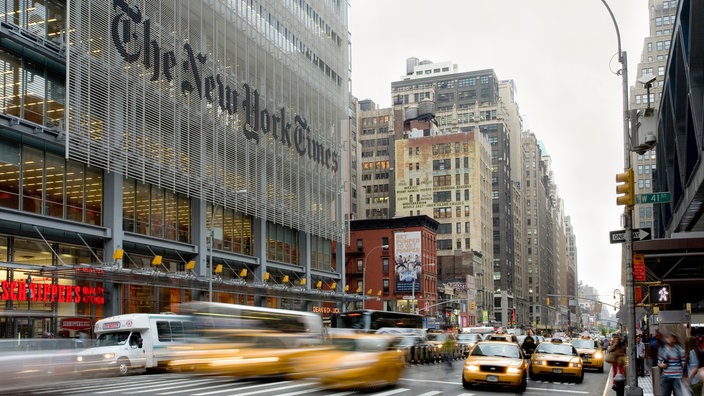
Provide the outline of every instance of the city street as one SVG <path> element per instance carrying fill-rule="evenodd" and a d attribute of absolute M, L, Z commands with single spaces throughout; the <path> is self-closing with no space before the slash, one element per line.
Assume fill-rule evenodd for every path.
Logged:
<path fill-rule="evenodd" d="M 383 396 L 397 395 L 402 396 L 441 395 L 448 396 L 491 395 L 501 393 L 516 394 L 512 391 L 500 389 L 462 389 L 460 377 L 462 361 L 455 361 L 451 370 L 442 364 L 414 366 L 407 368 L 396 388 L 367 391 L 332 391 L 321 389 L 312 381 L 288 381 L 277 379 L 258 379 L 238 380 L 225 376 L 219 376 L 175 373 L 153 374 L 136 374 L 120 377 L 76 379 L 10 390 L 4 394 L 43 395 L 133 395 L 137 394 L 160 395 L 193 395 L 204 396 L 235 395 L 239 396 L 252 395 L 274 395 L 278 396 L 309 395 L 352 395 L 361 394 Z M 533 381 L 529 379 L 526 394 L 533 395 L 602 395 L 607 388 L 607 394 L 614 393 L 606 385 L 608 370 L 603 373 L 587 372 L 582 384 L 542 381 Z"/>

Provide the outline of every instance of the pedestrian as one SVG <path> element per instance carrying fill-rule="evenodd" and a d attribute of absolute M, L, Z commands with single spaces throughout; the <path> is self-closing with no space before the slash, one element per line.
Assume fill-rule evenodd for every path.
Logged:
<path fill-rule="evenodd" d="M 534 350 L 535 350 L 536 344 L 535 339 L 534 339 L 532 330 L 528 330 L 528 332 L 521 346 L 524 352 L 527 356 L 531 356 Z"/>
<path fill-rule="evenodd" d="M 686 351 L 686 368 L 685 377 L 689 384 L 690 389 L 692 390 L 693 394 L 698 396 L 701 395 L 702 389 L 702 382 L 697 374 L 704 361 L 702 358 L 702 352 L 699 347 L 696 337 L 688 337 L 685 347 Z"/>
<path fill-rule="evenodd" d="M 642 339 L 642 335 L 638 334 L 635 341 L 636 357 L 636 369 L 638 377 L 644 377 L 645 375 L 644 365 L 645 353 L 645 345 Z"/>
<path fill-rule="evenodd" d="M 442 345 L 443 357 L 447 365 L 447 369 L 452 369 L 452 358 L 456 343 L 455 342 L 454 337 L 450 334 L 446 334 L 446 338 Z"/>
<path fill-rule="evenodd" d="M 616 383 L 615 379 L 618 374 L 625 375 L 624 366 L 625 364 L 626 348 L 622 338 L 620 334 L 616 334 L 611 340 L 610 345 L 607 350 L 605 360 L 611 364 L 613 377 L 612 389 L 616 390 Z"/>
<path fill-rule="evenodd" d="M 682 385 L 683 370 L 685 363 L 685 351 L 678 343 L 675 334 L 671 332 L 667 332 L 664 336 L 665 343 L 658 351 L 658 366 L 662 371 L 660 379 L 660 396 L 683 396 Z"/>

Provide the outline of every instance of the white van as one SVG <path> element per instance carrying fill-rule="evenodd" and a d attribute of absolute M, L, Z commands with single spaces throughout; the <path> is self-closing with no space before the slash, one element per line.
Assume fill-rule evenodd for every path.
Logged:
<path fill-rule="evenodd" d="M 97 336 L 95 347 L 84 350 L 77 357 L 77 371 L 98 371 L 111 370 L 122 375 L 127 374 L 130 369 L 139 368 L 152 369 L 165 366 L 169 356 L 169 347 L 182 343 L 190 330 L 191 317 L 169 314 L 126 314 L 106 318 L 96 322 L 94 331 Z"/>

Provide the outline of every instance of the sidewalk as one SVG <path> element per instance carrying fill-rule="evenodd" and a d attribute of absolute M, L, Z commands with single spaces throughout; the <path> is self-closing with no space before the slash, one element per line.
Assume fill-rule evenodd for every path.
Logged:
<path fill-rule="evenodd" d="M 641 388 L 643 392 L 643 396 L 654 396 L 653 387 L 653 381 L 650 367 L 645 367 L 646 376 L 637 378 L 637 383 L 639 388 Z M 612 370 L 610 365 L 606 366 L 606 364 L 604 368 L 606 370 L 608 366 L 609 373 L 608 380 L 609 386 L 607 387 L 608 391 L 604 395 L 610 395 L 617 394 L 610 388 L 610 384 L 612 384 L 613 380 Z"/>

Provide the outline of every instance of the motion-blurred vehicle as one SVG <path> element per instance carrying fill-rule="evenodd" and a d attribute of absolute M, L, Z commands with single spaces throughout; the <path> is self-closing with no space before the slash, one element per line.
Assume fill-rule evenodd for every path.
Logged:
<path fill-rule="evenodd" d="M 14 386 L 22 386 L 30 383 L 35 385 L 44 381 L 51 382 L 56 381 L 64 377 L 71 377 L 74 373 L 77 354 L 82 350 L 84 344 L 82 340 L 65 338 L 41 338 L 35 339 L 29 338 L 12 339 L 0 340 L 0 381 L 3 385 L 3 392 L 13 393 L 10 389 Z"/>
<path fill-rule="evenodd" d="M 526 391 L 528 372 L 528 362 L 525 358 L 522 351 L 517 343 L 501 341 L 482 341 L 475 344 L 469 353 L 464 363 L 462 375 L 462 384 L 464 388 L 469 389 L 476 385 L 485 386 L 512 387 L 519 392 Z"/>
<path fill-rule="evenodd" d="M 475 333 L 461 333 L 456 336 L 456 342 L 460 347 L 465 357 L 468 355 L 470 349 L 477 343 L 482 340 L 481 334 Z"/>
<path fill-rule="evenodd" d="M 582 383 L 584 376 L 582 360 L 574 346 L 568 343 L 564 343 L 558 339 L 554 340 L 541 342 L 536 348 L 531 357 L 531 362 L 529 370 L 529 375 L 532 380 L 538 380 L 545 377 L 573 380 L 577 383 Z"/>
<path fill-rule="evenodd" d="M 579 355 L 582 359 L 583 369 L 595 369 L 601 374 L 604 370 L 604 354 L 598 341 L 594 340 L 587 336 L 588 337 L 576 338 L 572 339 L 572 345 L 576 348 Z"/>
<path fill-rule="evenodd" d="M 263 377 L 292 375 L 297 371 L 291 360 L 303 353 L 307 353 L 315 349 L 310 346 L 301 344 L 299 338 L 295 335 L 269 330 L 237 329 L 216 329 L 202 334 L 194 338 L 188 343 L 171 348 L 168 366 L 170 370 L 203 372 L 242 377 Z"/>
<path fill-rule="evenodd" d="M 241 305 L 209 302 L 193 302 L 180 305 L 182 310 L 192 318 L 192 331 L 187 343 L 172 348 L 169 354 L 172 358 L 168 363 L 170 370 L 197 371 L 244 377 L 285 376 L 294 374 L 296 370 L 291 362 L 294 357 L 310 352 L 323 345 L 325 332 L 321 316 L 308 312 Z"/>
<path fill-rule="evenodd" d="M 331 337 L 328 344 L 297 355 L 290 360 L 296 372 L 290 378 L 311 378 L 319 382 L 325 389 L 375 389 L 395 386 L 404 370 L 406 362 L 404 352 L 398 345 L 402 337 L 382 335 L 360 334 L 339 334 Z"/>

